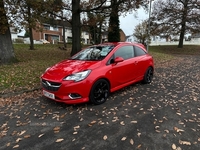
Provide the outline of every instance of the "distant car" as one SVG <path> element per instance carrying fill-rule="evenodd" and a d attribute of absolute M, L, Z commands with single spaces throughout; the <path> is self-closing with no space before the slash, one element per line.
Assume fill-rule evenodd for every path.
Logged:
<path fill-rule="evenodd" d="M 42 42 L 44 44 L 50 44 L 50 42 L 44 39 L 41 39 L 40 42 Z"/>
<path fill-rule="evenodd" d="M 41 82 L 43 89 L 43 95 L 48 98 L 52 99 L 59 102 L 63 102 L 67 104 L 74 104 L 86 102 L 91 102 L 95 104 L 100 104 L 104 103 L 107 99 L 110 92 L 113 92 L 131 84 L 141 81 L 145 83 L 151 83 L 153 76 L 154 68 L 154 64 L 152 56 L 148 54 L 143 45 L 135 43 L 119 42 L 114 43 L 105 43 L 88 47 L 84 49 L 67 60 L 64 60 L 47 69 L 41 77 Z"/>

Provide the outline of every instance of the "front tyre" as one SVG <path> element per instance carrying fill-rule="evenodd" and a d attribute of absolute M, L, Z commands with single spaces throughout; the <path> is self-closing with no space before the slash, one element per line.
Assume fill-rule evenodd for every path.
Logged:
<path fill-rule="evenodd" d="M 153 76 L 153 68 L 152 67 L 148 67 L 148 68 L 145 73 L 143 81 L 143 83 L 148 84 L 152 82 Z"/>
<path fill-rule="evenodd" d="M 89 98 L 92 103 L 96 105 L 98 105 L 104 103 L 107 99 L 109 95 L 110 91 L 110 87 L 108 82 L 104 79 L 98 79 L 100 80 L 96 81 L 92 87 L 92 88 L 90 92 Z"/>

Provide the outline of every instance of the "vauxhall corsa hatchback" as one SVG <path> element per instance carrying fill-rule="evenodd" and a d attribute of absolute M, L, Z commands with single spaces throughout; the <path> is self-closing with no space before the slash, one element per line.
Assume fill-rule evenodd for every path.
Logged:
<path fill-rule="evenodd" d="M 59 102 L 63 102 L 67 104 L 74 104 L 87 102 L 91 102 L 95 104 L 100 104 L 104 103 L 107 99 L 110 92 L 113 92 L 131 84 L 141 81 L 145 83 L 151 83 L 153 76 L 154 68 L 154 64 L 152 56 L 148 54 L 145 48 L 142 44 L 137 43 L 119 42 L 115 42 L 113 43 L 105 43 L 88 47 L 79 52 L 70 58 L 62 61 L 47 69 L 41 77 L 41 82 L 43 89 L 43 95 L 46 97 Z"/>

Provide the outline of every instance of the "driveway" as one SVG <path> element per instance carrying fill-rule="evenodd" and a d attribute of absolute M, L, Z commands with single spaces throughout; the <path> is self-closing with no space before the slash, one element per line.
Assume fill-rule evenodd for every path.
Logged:
<path fill-rule="evenodd" d="M 176 57 L 173 61 L 165 62 L 156 65 L 155 75 L 152 84 L 146 85 L 139 83 L 135 84 L 111 94 L 107 102 L 101 105 L 96 106 L 91 104 L 71 105 L 60 104 L 44 98 L 40 96 L 40 91 L 35 91 L 35 98 L 31 97 L 21 101 L 20 98 L 16 96 L 16 103 L 9 105 L 0 108 L 0 126 L 1 132 L 0 149 L 41 150 L 132 150 L 140 149 L 143 150 L 169 150 L 173 149 L 182 150 L 200 150 L 200 60 L 200 56 L 190 56 L 182 55 Z"/>

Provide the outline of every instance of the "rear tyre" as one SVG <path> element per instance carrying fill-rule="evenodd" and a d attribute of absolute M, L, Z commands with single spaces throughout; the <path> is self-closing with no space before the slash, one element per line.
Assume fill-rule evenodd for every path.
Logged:
<path fill-rule="evenodd" d="M 151 67 L 149 67 L 146 71 L 144 76 L 143 83 L 148 84 L 152 82 L 153 76 L 153 68 Z"/>
<path fill-rule="evenodd" d="M 109 95 L 110 91 L 110 87 L 108 82 L 104 79 L 99 79 L 101 80 L 96 81 L 92 87 L 92 88 L 90 92 L 89 98 L 92 103 L 96 105 L 102 104 L 102 103 L 106 102 L 107 99 Z"/>

